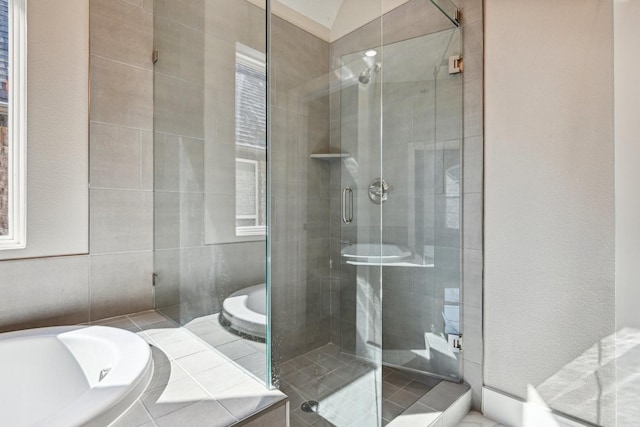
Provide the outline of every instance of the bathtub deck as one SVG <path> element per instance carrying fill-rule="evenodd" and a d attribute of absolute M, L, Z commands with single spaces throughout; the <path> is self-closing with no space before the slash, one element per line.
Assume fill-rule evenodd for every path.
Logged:
<path fill-rule="evenodd" d="M 118 427 L 191 425 L 189 426 L 231 426 L 268 408 L 278 406 L 286 400 L 286 396 L 278 390 L 269 390 L 253 376 L 260 375 L 258 359 L 262 353 L 258 342 L 252 351 L 242 346 L 248 354 L 244 354 L 240 351 L 231 352 L 234 346 L 228 346 L 228 356 L 216 349 L 189 329 L 201 330 L 215 326 L 214 319 L 204 319 L 182 328 L 155 311 L 141 313 L 114 318 L 92 323 L 126 329 L 136 333 L 151 344 L 155 370 L 150 384 L 142 396 L 124 416 L 113 424 Z M 253 355 L 250 359 L 255 371 L 253 375 L 240 368 L 234 360 Z M 212 328 L 210 339 L 223 337 L 222 332 Z"/>
<path fill-rule="evenodd" d="M 199 337 L 200 339 L 209 344 L 226 357 L 234 362 L 256 377 L 259 381 L 264 382 L 266 377 L 266 368 L 267 364 L 266 347 L 266 343 L 243 338 L 240 336 L 231 332 L 221 325 L 219 321 L 219 313 L 203 316 L 193 320 L 185 325 L 184 327 Z"/>

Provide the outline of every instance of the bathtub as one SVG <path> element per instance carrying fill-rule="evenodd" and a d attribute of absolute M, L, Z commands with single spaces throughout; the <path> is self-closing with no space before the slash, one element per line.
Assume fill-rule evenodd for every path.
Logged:
<path fill-rule="evenodd" d="M 118 418 L 142 393 L 151 379 L 153 368 L 149 345 L 134 333 L 119 329 L 100 326 L 65 326 L 34 329 L 0 334 L 0 425 L 19 426 L 67 427 L 72 426 L 106 426 Z"/>
<path fill-rule="evenodd" d="M 220 315 L 222 323 L 228 326 L 235 331 L 248 336 L 261 339 L 265 339 L 266 335 L 266 286 L 264 283 L 242 289 L 232 294 L 223 301 L 223 308 Z"/>

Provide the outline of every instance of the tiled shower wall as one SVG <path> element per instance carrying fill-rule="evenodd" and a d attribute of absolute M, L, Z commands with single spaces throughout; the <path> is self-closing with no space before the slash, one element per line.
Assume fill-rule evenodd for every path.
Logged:
<path fill-rule="evenodd" d="M 152 1 L 91 0 L 90 7 L 91 98 L 90 113 L 90 190 L 90 253 L 71 256 L 0 261 L 0 276 L 3 282 L 11 285 L 3 289 L 3 309 L 0 315 L 0 330 L 11 330 L 31 327 L 83 322 L 152 308 L 151 280 L 152 262 L 152 153 L 151 149 L 152 111 L 152 73 L 150 57 L 152 46 Z M 85 205 L 76 209 L 88 209 Z"/>
<path fill-rule="evenodd" d="M 484 40 L 483 0 L 454 0 L 463 13 L 462 22 L 464 67 L 463 80 L 463 188 L 462 289 L 463 336 L 464 348 L 462 355 L 464 381 L 471 385 L 473 396 L 473 408 L 480 410 L 481 390 L 483 382 L 483 211 L 484 177 L 483 173 L 484 155 L 483 101 Z"/>
<path fill-rule="evenodd" d="M 329 151 L 329 44 L 274 15 L 271 24 L 271 125 L 271 160 L 272 182 L 271 186 L 272 238 L 272 327 L 273 335 L 272 353 L 275 364 L 330 342 L 331 289 L 330 285 L 329 188 L 329 165 L 326 161 L 309 158 L 311 153 L 325 153 Z"/>

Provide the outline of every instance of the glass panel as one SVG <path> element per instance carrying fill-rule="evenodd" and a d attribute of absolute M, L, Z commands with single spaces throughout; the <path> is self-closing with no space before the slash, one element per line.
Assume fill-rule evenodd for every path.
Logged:
<path fill-rule="evenodd" d="M 359 267 L 347 264 L 340 254 L 345 240 L 353 234 L 352 243 L 364 242 L 379 248 L 381 229 L 381 209 L 369 209 L 365 178 L 381 176 L 380 142 L 381 82 L 374 68 L 370 69 L 371 90 L 359 92 L 358 75 L 367 68 L 361 58 L 365 51 L 373 49 L 381 56 L 382 24 L 382 1 L 371 1 L 358 11 L 342 6 L 340 1 L 313 2 L 294 0 L 272 0 L 269 81 L 271 102 L 269 106 L 270 124 L 271 206 L 270 210 L 272 355 L 275 382 L 289 397 L 292 404 L 291 421 L 292 426 L 315 424 L 345 426 L 378 426 L 382 424 L 380 266 L 375 264 Z M 341 195 L 347 185 L 353 190 L 353 220 L 348 230 L 341 226 Z M 352 109 L 353 123 L 342 123 L 341 109 Z M 359 57 L 345 63 L 344 56 L 359 51 Z M 350 134 L 354 125 L 359 133 Z"/>
<path fill-rule="evenodd" d="M 382 204 L 370 198 L 370 186 L 375 180 L 384 178 L 382 171 L 382 143 L 381 132 L 383 82 L 382 77 L 382 49 L 375 45 L 362 50 L 342 56 L 340 104 L 340 138 L 342 151 L 351 154 L 341 164 L 340 180 L 344 195 L 341 205 L 344 212 L 341 224 L 340 245 L 340 270 L 336 278 L 340 288 L 340 344 L 343 352 L 353 357 L 349 364 L 355 372 L 356 384 L 349 387 L 356 393 L 362 393 L 362 399 L 372 410 L 379 424 L 362 424 L 357 425 L 379 425 L 382 420 L 382 368 L 382 317 L 381 266 L 386 255 L 382 247 Z M 384 191 L 382 182 L 379 191 Z"/>
<path fill-rule="evenodd" d="M 245 1 L 208 0 L 197 2 L 189 0 L 155 1 L 154 20 L 154 44 L 159 56 L 154 71 L 154 218 L 155 270 L 158 280 L 155 290 L 156 309 L 198 335 L 208 344 L 261 381 L 266 382 L 267 363 L 266 334 L 266 251 L 265 242 L 267 185 L 266 132 L 266 13 L 264 9 Z M 237 312 L 238 301 L 248 299 L 251 322 L 240 322 L 248 312 Z"/>
<path fill-rule="evenodd" d="M 457 19 L 458 15 L 458 9 L 456 5 L 450 0 L 430 0 L 446 17 L 450 19 L 453 24 L 457 26 L 460 24 Z"/>
<path fill-rule="evenodd" d="M 461 54 L 461 33 L 458 28 L 415 38 L 385 46 L 383 104 L 383 145 L 384 175 L 390 187 L 388 200 L 383 204 L 383 250 L 389 254 L 405 254 L 403 259 L 389 260 L 384 263 L 382 276 L 384 299 L 382 312 L 383 322 L 383 361 L 387 365 L 456 380 L 461 379 L 459 353 L 454 353 L 448 346 L 449 335 L 460 335 L 461 180 L 462 102 L 462 74 L 449 74 L 448 57 Z"/>

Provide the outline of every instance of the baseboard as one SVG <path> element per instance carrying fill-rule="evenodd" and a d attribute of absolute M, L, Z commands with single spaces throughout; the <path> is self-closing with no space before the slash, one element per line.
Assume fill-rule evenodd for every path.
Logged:
<path fill-rule="evenodd" d="M 487 387 L 483 387 L 482 392 L 482 412 L 484 416 L 504 425 L 511 427 L 587 427 L 592 426 L 592 424 L 579 422 L 554 413 L 545 406 L 534 403 L 526 402 L 506 394 L 497 391 Z"/>

